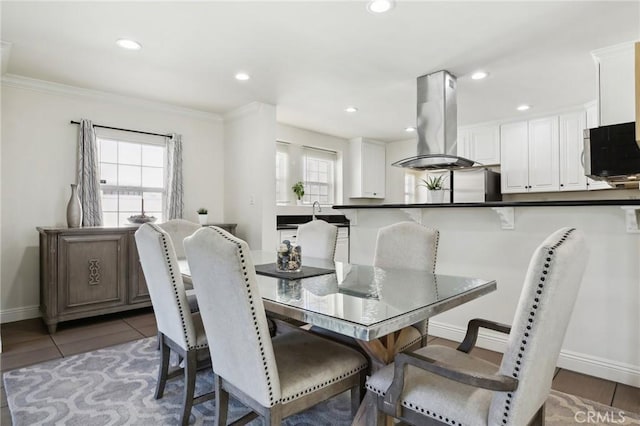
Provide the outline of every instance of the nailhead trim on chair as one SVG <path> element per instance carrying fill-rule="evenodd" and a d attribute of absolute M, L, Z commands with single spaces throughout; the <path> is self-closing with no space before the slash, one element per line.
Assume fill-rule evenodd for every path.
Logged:
<path fill-rule="evenodd" d="M 165 232 L 155 224 L 150 224 L 151 229 L 158 233 L 161 239 L 163 245 L 166 264 L 168 266 L 173 290 L 179 310 L 184 335 L 187 347 L 188 350 L 196 348 L 195 349 L 207 348 L 208 344 L 195 345 L 191 343 L 191 339 L 187 331 L 185 320 L 185 311 L 178 296 L 179 294 L 176 283 L 176 279 L 171 262 L 171 258 L 169 254 L 167 240 L 167 236 Z M 189 308 L 189 316 L 191 312 Z"/>
<path fill-rule="evenodd" d="M 351 370 L 337 377 L 335 377 L 324 382 L 306 389 L 291 396 L 280 400 L 284 403 L 293 400 L 327 386 L 359 372 L 366 368 L 366 364 Z"/>
<path fill-rule="evenodd" d="M 575 231 L 575 228 L 571 228 L 562 236 L 558 242 L 549 248 L 542 273 L 538 286 L 537 294 L 531 307 L 531 310 L 529 314 L 528 324 L 521 341 L 521 345 L 517 356 L 516 365 L 512 374 L 513 378 L 518 378 L 522 362 L 521 361 L 524 355 L 526 345 L 527 345 L 529 334 L 533 326 L 535 316 L 535 312 L 538 308 L 540 301 L 539 297 L 542 293 L 545 283 L 555 252 L 555 250 L 563 244 L 571 233 Z M 512 396 L 514 395 L 512 393 L 507 393 L 504 410 L 502 423 L 507 425 Z"/>
<path fill-rule="evenodd" d="M 463 426 L 463 423 L 461 423 L 438 414 L 435 412 L 413 404 L 405 401 L 401 401 L 401 405 L 414 411 L 418 411 L 432 418 L 451 425 L 458 426 Z M 367 383 L 365 387 L 380 396 L 384 397 L 386 392 L 377 389 L 372 387 Z"/>
<path fill-rule="evenodd" d="M 241 262 L 245 284 L 248 296 L 251 313 L 261 355 L 269 393 L 269 400 L 271 405 L 275 405 L 278 401 L 273 398 L 273 390 L 271 382 L 271 378 L 268 371 L 264 345 L 260 336 L 259 335 L 258 323 L 253 298 L 250 287 L 244 255 L 241 244 L 235 239 L 230 238 L 227 234 L 216 227 L 212 226 L 210 228 L 214 230 L 223 237 L 236 245 L 238 254 Z"/>

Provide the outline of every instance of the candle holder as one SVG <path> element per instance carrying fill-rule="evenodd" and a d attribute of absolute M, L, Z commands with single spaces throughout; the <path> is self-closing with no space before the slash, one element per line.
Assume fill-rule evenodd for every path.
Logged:
<path fill-rule="evenodd" d="M 156 221 L 156 218 L 153 216 L 149 216 L 145 215 L 144 208 L 144 199 L 142 199 L 141 206 L 141 214 L 139 215 L 133 215 L 127 218 L 127 220 L 131 223 L 139 224 L 148 223 L 152 223 Z"/>
<path fill-rule="evenodd" d="M 299 272 L 301 269 L 301 246 L 297 245 L 292 245 L 289 240 L 284 240 L 278 247 L 277 253 L 276 270 L 284 272 Z"/>

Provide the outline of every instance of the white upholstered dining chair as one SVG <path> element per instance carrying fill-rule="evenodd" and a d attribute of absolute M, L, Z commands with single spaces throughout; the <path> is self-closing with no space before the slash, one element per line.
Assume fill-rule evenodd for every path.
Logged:
<path fill-rule="evenodd" d="M 194 399 L 196 375 L 197 369 L 207 367 L 210 363 L 207 340 L 201 318 L 199 313 L 192 313 L 182 279 L 172 241 L 168 234 L 156 224 L 142 224 L 135 234 L 135 238 L 140 260 L 150 294 L 157 325 L 161 357 L 155 394 L 156 399 L 162 398 L 167 379 L 184 373 L 184 392 L 181 416 L 181 425 L 188 424 L 192 405 L 212 399 L 214 394 L 204 394 Z M 172 350 L 183 360 L 184 367 L 169 371 L 169 359 Z"/>
<path fill-rule="evenodd" d="M 168 234 L 172 241 L 177 258 L 180 260 L 186 259 L 183 242 L 186 237 L 191 235 L 196 231 L 201 228 L 200 224 L 182 219 L 172 219 L 157 225 L 161 228 Z M 192 289 L 192 284 L 190 278 L 183 277 L 184 282 L 187 289 Z M 190 304 L 197 309 L 197 302 L 195 302 L 195 296 L 191 297 L 189 293 Z"/>
<path fill-rule="evenodd" d="M 333 260 L 335 254 L 338 230 L 336 226 L 329 223 L 323 220 L 315 220 L 302 224 L 298 227 L 296 237 L 296 244 L 302 247 L 303 264 L 304 262 L 304 257 L 309 257 L 327 259 Z"/>
<path fill-rule="evenodd" d="M 270 338 L 265 313 L 257 284 L 254 266 L 247 243 L 216 227 L 206 227 L 185 239 L 185 248 L 195 290 L 200 303 L 203 322 L 210 344 L 210 350 L 214 373 L 216 401 L 216 425 L 226 425 L 228 395 L 231 394 L 264 418 L 266 425 L 279 425 L 283 418 L 301 411 L 351 388 L 352 406 L 353 411 L 358 407 L 367 363 L 365 358 L 356 351 L 301 330 L 295 330 Z"/>
<path fill-rule="evenodd" d="M 512 326 L 477 319 L 470 321 L 466 337 L 457 349 L 435 345 L 430 345 L 414 352 L 397 354 L 394 363 L 375 373 L 367 382 L 368 393 L 376 400 L 377 424 L 383 424 L 383 413 L 412 424 L 483 425 L 544 425 L 544 405 L 549 393 L 557 360 L 586 265 L 588 252 L 582 234 L 573 228 L 563 228 L 550 235 L 535 251 L 530 262 Z M 508 334 L 508 342 L 500 367 L 468 354 L 475 344 L 480 327 Z"/>
<path fill-rule="evenodd" d="M 413 269 L 435 273 L 439 236 L 439 231 L 414 222 L 400 222 L 379 229 L 377 236 L 373 265 L 382 268 L 394 268 Z M 413 329 L 409 328 L 404 332 L 408 339 L 400 350 L 413 349 L 426 345 L 428 336 L 428 320 L 424 320 L 412 325 Z"/>

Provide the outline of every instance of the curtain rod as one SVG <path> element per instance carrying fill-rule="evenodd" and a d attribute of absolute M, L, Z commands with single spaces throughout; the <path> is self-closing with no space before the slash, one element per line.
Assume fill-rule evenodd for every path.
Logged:
<path fill-rule="evenodd" d="M 129 132 L 150 135 L 154 136 L 167 137 L 171 138 L 173 136 L 169 134 L 163 134 L 141 131 L 128 129 L 113 127 L 94 124 L 93 126 L 95 127 L 108 129 Z M 80 122 L 71 120 L 69 124 L 73 124 L 80 125 Z"/>

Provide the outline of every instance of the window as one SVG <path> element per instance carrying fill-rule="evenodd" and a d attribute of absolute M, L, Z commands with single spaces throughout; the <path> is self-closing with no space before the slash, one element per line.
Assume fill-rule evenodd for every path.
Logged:
<path fill-rule="evenodd" d="M 145 214 L 156 217 L 158 222 L 162 222 L 162 211 L 164 192 L 164 168 L 166 151 L 164 145 L 160 145 L 132 142 L 103 138 L 97 138 L 99 157 L 101 190 L 104 226 L 120 226 L 128 224 L 127 217 L 139 214 L 144 209 Z"/>
<path fill-rule="evenodd" d="M 404 177 L 404 204 L 411 204 L 416 203 L 417 198 L 416 195 L 417 176 L 416 176 L 415 172 L 405 172 Z"/>
<path fill-rule="evenodd" d="M 290 187 L 289 182 L 289 159 L 288 144 L 278 142 L 276 145 L 276 203 L 287 203 L 289 200 Z"/>
<path fill-rule="evenodd" d="M 305 194 L 302 202 L 310 204 L 317 200 L 321 204 L 333 204 L 335 197 L 335 167 L 337 160 L 337 153 L 333 151 L 324 150 L 308 147 L 303 147 L 303 179 L 305 190 Z"/>

